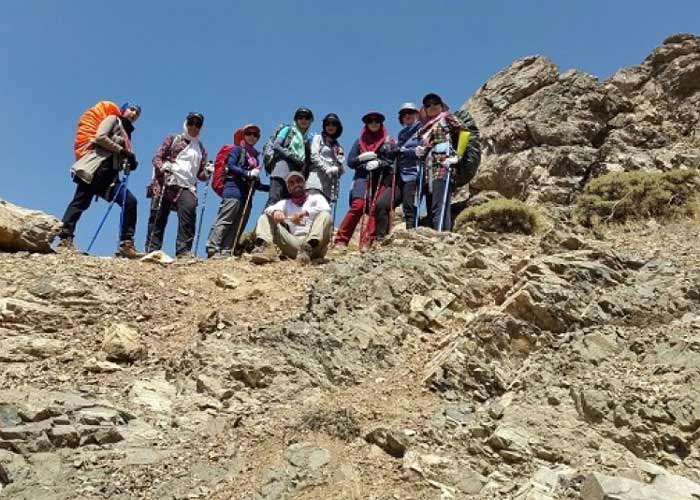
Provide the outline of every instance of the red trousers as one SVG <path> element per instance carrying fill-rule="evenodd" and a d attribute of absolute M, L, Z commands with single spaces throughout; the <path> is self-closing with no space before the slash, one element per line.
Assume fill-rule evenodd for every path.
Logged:
<path fill-rule="evenodd" d="M 352 237 L 357 225 L 364 215 L 365 201 L 363 198 L 356 198 L 351 201 L 350 206 L 338 229 L 335 240 L 335 245 L 347 245 Z M 360 247 L 369 247 L 372 240 L 376 225 L 376 221 L 373 213 L 367 218 L 365 227 L 360 237 Z"/>
<path fill-rule="evenodd" d="M 365 199 L 361 198 L 356 198 L 351 201 L 349 209 L 342 221 L 336 235 L 335 244 L 347 245 L 351 239 L 358 223 L 359 223 L 365 213 Z M 368 211 L 367 217 L 363 233 L 360 236 L 360 247 L 370 247 L 375 237 L 377 224 L 376 215 L 376 202 L 379 197 L 386 188 L 386 186 L 380 185 L 375 195 L 372 205 Z"/>

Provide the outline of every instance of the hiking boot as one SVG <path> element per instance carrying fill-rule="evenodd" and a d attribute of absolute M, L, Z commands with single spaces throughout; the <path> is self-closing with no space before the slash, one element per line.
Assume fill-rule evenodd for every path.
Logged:
<path fill-rule="evenodd" d="M 265 264 L 273 262 L 278 260 L 277 252 L 273 246 L 266 243 L 256 246 L 251 253 L 251 262 L 257 264 Z"/>
<path fill-rule="evenodd" d="M 130 259 L 139 259 L 145 255 L 137 251 L 132 240 L 126 240 L 120 243 L 118 253 L 117 251 L 116 256 L 125 258 Z"/>
<path fill-rule="evenodd" d="M 76 252 L 76 248 L 74 244 L 74 238 L 71 236 L 67 236 L 61 238 L 56 248 L 56 252 L 61 253 L 71 253 Z"/>
<path fill-rule="evenodd" d="M 313 251 L 313 247 L 307 242 L 303 242 L 297 254 L 296 259 L 300 264 L 305 266 L 311 264 L 311 258 Z"/>

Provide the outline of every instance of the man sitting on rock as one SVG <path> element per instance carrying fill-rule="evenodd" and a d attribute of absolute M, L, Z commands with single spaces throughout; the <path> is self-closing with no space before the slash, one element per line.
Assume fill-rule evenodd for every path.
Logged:
<path fill-rule="evenodd" d="M 287 258 L 296 259 L 303 265 L 309 264 L 312 259 L 319 259 L 325 257 L 333 232 L 331 209 L 325 197 L 318 193 L 306 193 L 305 188 L 305 180 L 302 173 L 293 171 L 286 176 L 286 184 L 290 197 L 279 201 L 267 208 L 258 220 L 255 231 L 256 237 L 256 245 L 252 257 L 253 263 L 264 264 L 276 260 L 277 254 L 274 245 Z"/>

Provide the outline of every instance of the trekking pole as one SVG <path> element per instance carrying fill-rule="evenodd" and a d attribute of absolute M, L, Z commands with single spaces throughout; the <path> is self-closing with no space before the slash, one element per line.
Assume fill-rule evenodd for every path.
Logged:
<path fill-rule="evenodd" d="M 156 229 L 158 218 L 159 220 L 162 205 L 163 195 L 164 197 L 165 186 L 163 186 L 159 195 L 157 204 L 156 211 L 151 229 L 147 236 L 146 247 L 146 251 L 150 253 L 152 246 L 153 236 Z"/>
<path fill-rule="evenodd" d="M 360 249 L 362 246 L 362 241 L 363 241 L 366 222 L 366 218 L 368 215 L 368 196 L 371 192 L 371 182 L 373 173 L 370 170 L 368 177 L 364 195 L 363 198 L 363 214 L 361 219 L 360 236 Z"/>
<path fill-rule="evenodd" d="M 417 229 L 419 227 L 420 217 L 420 209 L 422 201 L 423 193 L 422 194 L 423 186 L 423 177 L 424 173 L 423 168 L 423 163 L 420 163 L 418 169 L 417 185 L 416 196 L 416 210 L 414 224 L 414 229 Z"/>
<path fill-rule="evenodd" d="M 447 173 L 445 179 L 445 184 L 444 188 L 443 201 L 441 209 L 438 228 L 438 232 L 442 232 L 443 228 L 444 219 L 446 212 L 447 206 L 446 208 L 451 178 L 451 165 L 447 168 Z"/>
<path fill-rule="evenodd" d="M 87 253 L 89 253 L 92 247 L 95 242 L 98 235 L 107 219 L 110 212 L 119 194 L 119 190 L 114 196 L 110 202 L 108 208 L 99 225 L 90 243 L 87 248 Z M 124 178 L 124 184 L 128 181 L 129 172 L 127 171 Z M 123 209 L 122 211 L 122 215 L 120 219 L 120 238 L 121 236 L 121 229 L 123 218 Z M 120 189 L 122 188 L 123 184 L 120 184 Z"/>
<path fill-rule="evenodd" d="M 197 257 L 202 226 L 209 188 L 209 181 L 207 181 L 204 191 L 202 209 L 201 207 L 197 231 L 197 235 L 195 241 L 195 246 L 194 257 Z"/>
<path fill-rule="evenodd" d="M 246 218 L 245 216 L 247 211 L 255 189 L 255 184 L 253 184 L 250 189 L 242 212 L 240 218 L 233 246 L 231 253 L 232 256 L 235 255 L 235 252 L 238 242 L 242 228 L 243 223 Z"/>
<path fill-rule="evenodd" d="M 124 222 L 125 209 L 126 199 L 128 191 L 128 181 L 130 173 L 126 162 L 126 160 L 124 164 L 126 168 L 124 177 L 120 186 L 123 192 L 122 196 L 122 200 L 120 218 L 119 232 L 118 243 L 117 251 L 119 251 L 119 247 L 121 243 L 121 239 Z"/>
<path fill-rule="evenodd" d="M 394 208 L 394 204 L 396 187 L 397 165 L 396 161 L 393 166 L 392 186 L 391 193 L 389 220 L 388 233 L 390 235 L 393 226 Z"/>

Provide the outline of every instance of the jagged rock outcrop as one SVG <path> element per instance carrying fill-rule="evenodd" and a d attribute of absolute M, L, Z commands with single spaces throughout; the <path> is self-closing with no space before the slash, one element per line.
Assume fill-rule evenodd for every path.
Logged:
<path fill-rule="evenodd" d="M 476 190 L 495 190 L 506 196 L 542 203 L 570 204 L 587 178 L 611 171 L 670 169 L 679 167 L 700 168 L 700 35 L 678 34 L 668 38 L 638 66 L 620 70 L 604 82 L 599 82 L 596 77 L 577 70 L 560 73 L 556 65 L 544 56 L 531 56 L 518 60 L 487 81 L 466 104 L 480 128 L 484 152 L 480 169 L 471 186 Z"/>
<path fill-rule="evenodd" d="M 61 228 L 61 223 L 56 218 L 37 210 L 29 210 L 0 199 L 0 252 L 12 252 L 23 251 L 47 253 L 52 251 L 50 246 L 52 241 Z"/>

